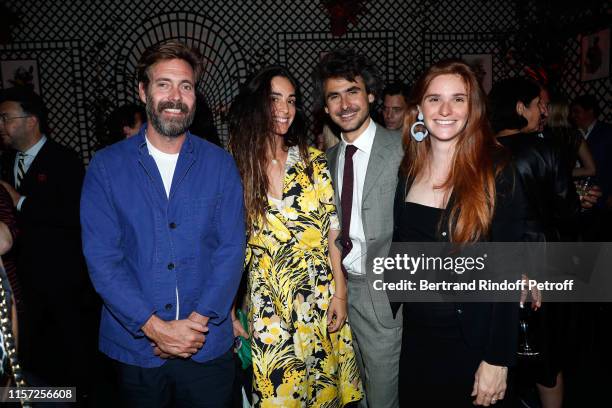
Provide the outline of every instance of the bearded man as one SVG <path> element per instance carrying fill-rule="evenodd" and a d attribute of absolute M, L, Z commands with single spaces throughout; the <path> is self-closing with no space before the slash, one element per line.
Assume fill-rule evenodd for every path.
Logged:
<path fill-rule="evenodd" d="M 198 53 L 175 40 L 152 46 L 143 53 L 138 65 L 139 96 L 146 104 L 147 122 L 137 135 L 99 151 L 91 163 L 85 179 L 81 201 L 81 214 L 83 245 L 91 280 L 104 302 L 100 331 L 100 350 L 117 362 L 122 400 L 127 407 L 189 406 L 220 407 L 230 404 L 234 372 L 232 322 L 228 315 L 241 278 L 245 241 L 242 188 L 238 172 L 230 155 L 223 150 L 188 132 L 195 111 L 196 83 L 201 71 L 201 61 Z"/>

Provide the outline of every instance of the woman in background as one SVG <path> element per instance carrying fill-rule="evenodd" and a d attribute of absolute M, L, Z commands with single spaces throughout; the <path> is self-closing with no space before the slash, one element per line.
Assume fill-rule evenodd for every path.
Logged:
<path fill-rule="evenodd" d="M 516 77 L 500 81 L 494 85 L 489 95 L 489 111 L 491 125 L 500 143 L 508 149 L 512 156 L 526 191 L 530 206 L 533 210 L 532 221 L 541 226 L 541 233 L 533 235 L 532 239 L 543 242 L 568 241 L 573 240 L 575 220 L 579 213 L 580 203 L 571 179 L 571 169 L 576 159 L 568 159 L 552 144 L 536 136 L 544 106 L 540 102 L 541 89 L 539 85 L 525 78 Z M 563 303 L 545 303 L 539 312 L 533 317 L 539 322 L 538 341 L 540 354 L 537 365 L 531 366 L 519 374 L 525 377 L 532 376 L 537 384 L 543 408 L 558 408 L 562 406 L 563 398 L 563 380 L 562 371 L 566 348 L 568 310 Z"/>
<path fill-rule="evenodd" d="M 524 232 L 526 207 L 520 182 L 515 179 L 513 167 L 508 165 L 501 148 L 495 140 L 487 124 L 485 96 L 474 73 L 468 65 L 459 61 L 442 61 L 430 67 L 416 83 L 411 96 L 403 136 L 406 152 L 401 166 L 395 206 L 395 242 L 447 242 L 464 243 L 484 241 L 521 241 Z M 399 390 L 401 407 L 465 407 L 500 403 L 506 396 L 508 367 L 514 364 L 517 346 L 518 306 L 511 303 L 403 303 L 404 321 Z"/>
<path fill-rule="evenodd" d="M 562 151 L 567 157 L 566 159 L 574 178 L 590 176 L 595 176 L 596 172 L 596 166 L 592 155 L 586 142 L 579 131 L 569 123 L 569 103 L 567 99 L 558 95 L 553 95 L 548 108 L 548 130 L 552 138 L 553 142 L 559 145 Z M 576 167 L 576 161 L 579 161 L 581 167 Z"/>
<path fill-rule="evenodd" d="M 243 181 L 248 233 L 247 259 L 248 283 L 247 295 L 248 313 L 252 331 L 250 335 L 253 354 L 254 388 L 253 402 L 255 406 L 301 407 L 310 406 L 340 407 L 361 399 L 361 386 L 352 343 L 350 328 L 347 323 L 347 288 L 341 269 L 339 248 L 334 244 L 339 232 L 339 224 L 333 199 L 334 195 L 324 153 L 307 146 L 306 128 L 296 82 L 283 67 L 267 67 L 256 74 L 241 91 L 230 109 L 230 149 L 236 160 Z"/>

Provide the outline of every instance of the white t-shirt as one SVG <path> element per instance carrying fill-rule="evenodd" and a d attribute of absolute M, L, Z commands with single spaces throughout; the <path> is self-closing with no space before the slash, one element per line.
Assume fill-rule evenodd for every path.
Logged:
<path fill-rule="evenodd" d="M 146 137 L 145 137 L 149 153 L 153 158 L 157 166 L 160 173 L 167 196 L 169 197 L 173 176 L 180 153 L 170 154 L 161 151 L 153 146 Z M 177 309 L 176 310 L 175 319 L 179 319 L 180 308 L 178 286 L 175 288 Z"/>
<path fill-rule="evenodd" d="M 179 153 L 171 154 L 163 152 L 156 148 L 146 139 L 147 146 L 149 153 L 154 159 L 160 173 L 167 196 L 169 197 L 173 175 L 175 170 L 179 155 Z"/>

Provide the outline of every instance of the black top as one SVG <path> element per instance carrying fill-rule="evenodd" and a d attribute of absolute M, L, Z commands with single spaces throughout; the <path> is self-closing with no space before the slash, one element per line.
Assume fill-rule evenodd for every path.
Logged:
<path fill-rule="evenodd" d="M 578 159 L 578 152 L 584 138 L 577 129 L 569 127 L 546 127 L 543 133 L 544 139 L 549 141 L 551 145 L 558 150 L 565 165 L 567 166 L 569 174 L 571 174 Z"/>
<path fill-rule="evenodd" d="M 443 209 L 427 206 L 411 202 L 404 202 L 397 220 L 396 235 L 395 240 L 399 242 L 437 242 L 437 230 L 439 222 L 443 212 Z"/>
<path fill-rule="evenodd" d="M 512 366 L 516 359 L 518 316 L 518 299 L 516 303 L 482 303 L 468 302 L 446 303 L 452 306 L 464 340 L 472 349 L 479 350 L 482 360 L 494 365 Z M 517 242 L 528 240 L 531 235 L 538 235 L 542 232 L 528 222 L 529 206 L 521 179 L 517 174 L 513 165 L 506 165 L 496 179 L 496 205 L 489 235 L 483 240 L 497 242 Z M 422 224 L 419 232 L 413 230 L 412 232 L 400 231 L 400 226 L 409 221 L 403 220 L 404 216 L 414 216 L 404 213 L 406 197 L 412 183 L 400 175 L 395 201 L 394 216 L 395 222 L 394 241 L 400 242 L 400 236 L 421 234 L 426 230 L 433 234 L 436 242 L 449 242 L 447 222 L 448 215 L 446 210 L 440 210 L 443 221 L 439 224 L 440 228 L 427 228 Z M 391 304 L 394 311 L 399 309 L 399 304 Z M 451 195 L 448 206 L 450 206 L 455 198 Z M 423 221 L 413 219 L 412 224 Z"/>
<path fill-rule="evenodd" d="M 437 232 L 439 223 L 444 211 L 443 209 L 435 208 L 412 202 L 403 202 L 397 222 L 397 227 L 395 233 L 397 241 L 404 242 L 437 242 Z M 405 328 L 407 325 L 425 327 L 459 327 L 459 321 L 456 316 L 455 307 L 454 303 L 438 302 L 429 302 L 425 303 L 417 302 L 412 303 L 404 303 L 403 314 Z"/>

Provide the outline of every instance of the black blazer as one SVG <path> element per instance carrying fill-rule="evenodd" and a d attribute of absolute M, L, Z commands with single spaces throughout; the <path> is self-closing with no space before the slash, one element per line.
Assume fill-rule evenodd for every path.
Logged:
<path fill-rule="evenodd" d="M 79 205 L 81 188 L 84 175 L 84 167 L 82 161 L 76 152 L 48 138 L 31 164 L 18 189 L 19 193 L 26 197 L 17 218 L 21 234 L 17 243 L 19 272 L 25 284 L 33 284 L 41 288 L 64 286 L 82 282 L 83 261 L 80 239 Z M 10 152 L 3 157 L 2 179 L 15 186 L 14 172 L 15 152 Z"/>
<path fill-rule="evenodd" d="M 502 366 L 513 366 L 516 359 L 518 328 L 518 304 L 512 303 L 491 303 L 455 302 L 454 306 L 461 330 L 466 342 L 471 348 L 482 350 L 482 359 L 491 364 Z M 499 242 L 518 242 L 527 239 L 528 221 L 530 211 L 522 183 L 516 175 L 516 171 L 513 165 L 507 165 L 499 174 L 496 181 L 496 206 L 491 226 L 490 235 L 486 241 Z M 397 216 L 413 181 L 400 176 L 395 198 L 394 218 L 396 229 L 398 224 Z M 445 213 L 438 236 L 439 242 L 448 241 L 448 231 L 446 225 L 447 213 Z M 399 309 L 400 304 L 391 304 L 395 312 Z M 449 209 L 453 199 L 451 195 Z"/>

